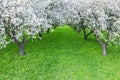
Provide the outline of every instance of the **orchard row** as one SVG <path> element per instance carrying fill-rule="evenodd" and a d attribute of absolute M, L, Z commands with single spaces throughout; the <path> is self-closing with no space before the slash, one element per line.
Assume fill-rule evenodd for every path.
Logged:
<path fill-rule="evenodd" d="M 24 55 L 24 46 L 26 42 L 32 38 L 38 38 L 35 36 L 39 34 L 41 38 L 42 32 L 47 31 L 49 32 L 49 29 L 53 27 L 55 28 L 56 27 L 59 25 L 68 25 L 76 31 L 80 33 L 82 29 L 84 32 L 84 37 L 86 40 L 88 36 L 92 33 L 93 33 L 96 39 L 101 45 L 103 50 L 103 53 L 104 57 L 107 53 L 107 50 L 108 44 L 113 44 L 120 45 L 120 0 L 0 0 L 0 47 L 1 49 L 5 47 L 11 42 L 13 42 L 19 47 L 20 55 Z M 87 35 L 86 30 L 86 29 L 90 31 L 89 32 Z"/>

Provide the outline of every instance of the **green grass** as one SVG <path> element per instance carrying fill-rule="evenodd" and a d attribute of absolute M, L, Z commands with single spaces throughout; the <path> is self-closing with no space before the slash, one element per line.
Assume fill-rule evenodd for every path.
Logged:
<path fill-rule="evenodd" d="M 26 54 L 25 56 L 19 56 L 18 52 L 18 48 L 12 42 L 11 44 L 7 46 L 7 48 L 0 50 L 0 80 L 120 80 L 120 49 L 113 46 L 108 48 L 108 55 L 105 57 L 102 56 L 101 46 L 98 43 L 93 36 L 94 35 L 89 36 L 88 40 L 84 40 L 83 37 L 83 33 L 78 34 L 68 27 L 58 27 L 55 32 L 51 32 L 48 36 L 48 34 L 44 34 L 42 40 L 37 39 L 36 41 L 34 40 L 29 41 L 25 46 L 26 46 L 25 50 Z"/>

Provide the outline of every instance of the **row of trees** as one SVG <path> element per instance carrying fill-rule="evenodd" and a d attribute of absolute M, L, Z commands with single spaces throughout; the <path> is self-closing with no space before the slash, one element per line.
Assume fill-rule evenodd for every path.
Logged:
<path fill-rule="evenodd" d="M 103 51 L 103 55 L 105 56 L 107 52 L 107 47 L 109 43 L 120 45 L 120 1 L 118 0 L 71 0 L 24 0 L 0 0 L 0 48 L 7 47 L 5 46 L 11 42 L 15 42 L 15 44 L 19 47 L 20 55 L 24 55 L 24 46 L 27 41 L 32 38 L 38 38 L 35 36 L 39 34 L 41 36 L 43 31 L 49 30 L 51 27 L 55 27 L 54 28 L 59 25 L 63 25 L 67 24 L 76 31 L 80 33 L 82 29 L 84 32 L 84 37 L 86 40 L 88 36 L 92 33 L 93 33 L 97 41 L 101 44 Z M 89 31 L 90 33 L 87 34 L 87 33 Z M 86 33 L 86 30 L 89 30 L 87 31 Z"/>

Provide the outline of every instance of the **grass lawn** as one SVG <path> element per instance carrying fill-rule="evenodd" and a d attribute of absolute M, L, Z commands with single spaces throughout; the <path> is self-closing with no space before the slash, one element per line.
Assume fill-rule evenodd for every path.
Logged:
<path fill-rule="evenodd" d="M 108 55 L 105 57 L 102 56 L 101 46 L 99 44 L 92 35 L 86 40 L 83 39 L 83 33 L 78 34 L 68 27 L 58 27 L 55 32 L 51 32 L 50 34 L 43 34 L 43 39 L 41 40 L 38 39 L 29 41 L 25 46 L 26 47 L 25 49 L 26 55 L 22 57 L 18 55 L 18 48 L 12 43 L 7 46 L 7 48 L 0 50 L 0 80 L 120 80 L 120 48 L 116 48 L 113 46 L 109 46 L 108 51 Z"/>

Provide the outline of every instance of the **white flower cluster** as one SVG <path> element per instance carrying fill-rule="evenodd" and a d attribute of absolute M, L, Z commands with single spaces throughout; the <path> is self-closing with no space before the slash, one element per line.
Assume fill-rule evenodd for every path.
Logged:
<path fill-rule="evenodd" d="M 94 35 L 95 34 L 101 38 L 105 39 L 105 41 L 108 40 L 111 42 L 118 44 L 120 44 L 120 0 L 0 0 L 0 47 L 2 47 L 9 43 L 12 39 L 10 40 L 8 40 L 6 35 L 10 35 L 9 36 L 18 40 L 21 41 L 24 35 L 30 36 L 34 38 L 36 34 L 37 34 L 41 31 L 44 31 L 51 27 L 53 25 L 62 25 L 67 24 L 72 25 L 72 27 L 78 29 L 76 30 L 80 30 L 84 27 L 83 26 L 89 30 L 90 30 L 94 31 Z M 105 37 L 107 36 L 104 36 L 104 32 L 108 34 L 110 36 L 106 39 Z"/>
<path fill-rule="evenodd" d="M 51 22 L 48 18 L 47 20 L 47 14 L 45 13 L 45 9 L 48 5 L 50 2 L 50 0 L 33 0 L 35 1 L 31 0 L 0 0 L 0 46 L 1 48 L 8 44 L 8 42 L 17 40 L 18 41 L 22 41 L 24 35 L 25 36 L 26 36 L 34 38 L 36 34 L 37 34 L 42 30 L 44 31 L 45 30 L 50 27 L 51 27 Z M 11 39 L 6 39 L 8 38 L 7 36 L 11 37 L 9 38 Z"/>

